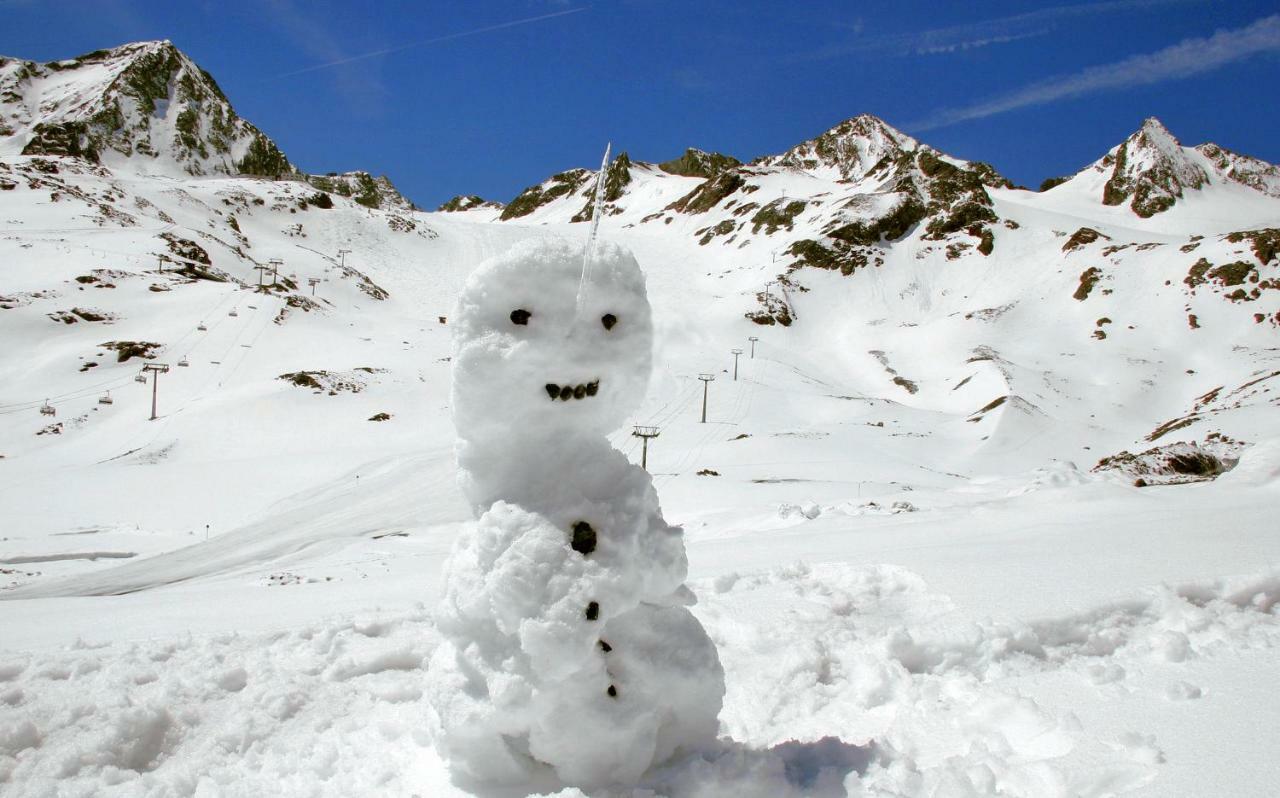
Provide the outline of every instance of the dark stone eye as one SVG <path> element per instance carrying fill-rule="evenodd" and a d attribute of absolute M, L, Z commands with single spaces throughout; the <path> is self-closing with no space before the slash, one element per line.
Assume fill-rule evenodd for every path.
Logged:
<path fill-rule="evenodd" d="M 571 548 L 584 555 L 588 555 L 595 550 L 597 543 L 597 535 L 592 526 L 587 521 L 579 521 L 573 525 Z"/>
<path fill-rule="evenodd" d="M 601 317 L 601 322 L 606 330 L 611 330 L 617 323 L 617 318 L 614 314 L 608 313 Z"/>
<path fill-rule="evenodd" d="M 520 325 L 527 325 L 532 313 L 523 309 L 515 309 L 510 314 L 510 318 L 513 324 Z"/>

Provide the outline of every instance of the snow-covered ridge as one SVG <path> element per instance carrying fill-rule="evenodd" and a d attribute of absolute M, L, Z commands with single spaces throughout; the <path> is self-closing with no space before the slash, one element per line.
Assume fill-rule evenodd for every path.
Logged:
<path fill-rule="evenodd" d="M 273 141 L 251 123 L 239 117 L 213 77 L 167 40 L 135 43 L 46 64 L 0 57 L 0 154 L 69 155 L 108 166 L 115 171 L 175 175 L 241 175 L 302 178 L 320 190 L 355 199 L 367 207 L 408 210 L 414 206 L 398 192 L 389 179 L 360 171 L 323 175 L 302 175 Z"/>
<path fill-rule="evenodd" d="M 168 41 L 151 41 L 96 51 L 76 58 L 42 64 L 14 59 L 0 59 L 0 154 L 74 155 L 118 169 L 169 174 L 249 174 L 274 176 L 297 171 L 269 137 L 238 116 L 213 78 Z"/>
<path fill-rule="evenodd" d="M 764 156 L 752 161 L 753 165 L 790 167 L 820 177 L 833 180 L 857 181 L 872 171 L 884 160 L 895 161 L 905 152 L 913 152 L 921 145 L 918 141 L 873 115 L 864 114 L 844 121 L 815 138 L 807 140 L 778 155 Z"/>
<path fill-rule="evenodd" d="M 1212 143 L 1204 143 L 1193 148 L 1183 146 L 1159 120 L 1153 117 L 1145 120 L 1139 130 L 1066 182 L 1093 185 L 1099 176 L 1105 178 L 1099 198 L 1104 205 L 1126 206 L 1137 216 L 1147 218 L 1168 211 L 1191 192 L 1198 192 L 1214 186 L 1240 185 L 1254 190 L 1265 197 L 1280 198 L 1280 168 L 1255 158 L 1238 154 Z"/>

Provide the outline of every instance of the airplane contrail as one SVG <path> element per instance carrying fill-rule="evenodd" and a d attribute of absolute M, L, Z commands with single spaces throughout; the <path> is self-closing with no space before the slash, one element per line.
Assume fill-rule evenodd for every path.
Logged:
<path fill-rule="evenodd" d="M 276 78 L 284 78 L 381 56 L 417 47 L 466 37 L 568 15 L 588 10 L 587 6 L 531 17 L 506 22 L 466 31 L 459 32 L 402 45 L 369 52 L 280 74 Z"/>

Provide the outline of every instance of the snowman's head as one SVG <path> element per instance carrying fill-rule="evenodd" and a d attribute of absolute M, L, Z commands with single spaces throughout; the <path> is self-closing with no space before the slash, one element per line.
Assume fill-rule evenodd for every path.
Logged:
<path fill-rule="evenodd" d="M 503 254 L 482 263 L 466 282 L 454 316 L 453 413 L 459 437 L 469 440 L 495 440 L 528 434 L 607 433 L 620 426 L 643 398 L 651 367 L 652 324 L 644 277 L 634 257 L 625 249 L 602 241 L 595 249 L 583 303 L 579 309 L 578 295 L 583 263 L 583 245 L 556 239 L 522 241 Z"/>

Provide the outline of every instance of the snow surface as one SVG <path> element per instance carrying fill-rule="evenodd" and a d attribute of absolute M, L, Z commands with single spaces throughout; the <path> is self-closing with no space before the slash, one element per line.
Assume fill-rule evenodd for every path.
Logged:
<path fill-rule="evenodd" d="M 1271 795 L 1280 777 L 1267 728 L 1277 715 L 1280 473 L 1275 326 L 1278 292 L 1235 303 L 1217 285 L 1184 283 L 1196 260 L 1251 262 L 1265 281 L 1280 268 L 1224 234 L 1275 222 L 1277 202 L 1243 186 L 1212 183 L 1148 220 L 1067 183 L 1047 193 L 992 190 L 1000 218 L 993 254 L 948 260 L 939 244 L 908 235 L 880 266 L 850 275 L 802 270 L 786 296 L 797 322 L 790 328 L 755 326 L 742 317 L 780 269 L 774 251 L 827 225 L 830 215 L 815 204 L 788 230 L 699 246 L 694 230 L 720 221 L 722 212 L 643 223 L 639 195 L 671 202 L 697 180 L 656 174 L 634 181 L 600 234 L 632 251 L 646 273 L 655 347 L 648 389 L 624 422 L 660 426 L 648 463 L 665 521 L 684 528 L 693 615 L 716 645 L 726 684 L 717 745 L 643 774 L 638 788 L 594 789 L 591 795 Z M 335 196 L 333 210 L 299 207 L 310 187 L 285 181 L 143 177 L 76 166 L 68 160 L 4 156 L 0 211 L 0 617 L 0 793 L 16 795 L 581 795 L 536 777 L 505 792 L 454 779 L 441 758 L 428 687 L 444 637 L 430 613 L 444 594 L 443 565 L 460 533 L 473 529 L 472 500 L 457 488 L 450 376 L 455 305 L 476 265 L 528 239 L 583 238 L 560 206 L 541 208 L 526 224 L 488 223 L 463 215 L 376 211 Z M 1090 467 L 1104 456 L 1217 434 L 1247 443 L 1235 468 L 1212 482 L 1140 488 Z M 195 281 L 156 266 L 166 232 L 198 243 L 235 282 Z M 779 169 L 762 176 L 755 201 L 862 190 Z M 148 422 L 152 386 L 134 383 L 140 359 L 118 362 L 106 341 L 157 342 L 159 419 Z M 258 293 L 256 265 L 279 257 L 302 288 Z M 634 464 L 641 444 L 624 425 L 607 439 Z M 111 313 L 110 320 L 64 323 L 49 316 L 75 308 Z M 1102 273 L 1087 300 L 1073 298 L 1088 267 Z M 323 372 L 317 389 L 279 378 L 299 371 Z M 1063 249 L 1084 225 L 1110 238 Z M 705 425 L 699 373 L 712 373 Z M 314 307 L 303 308 L 307 277 L 318 277 Z M 731 348 L 746 349 L 734 380 Z M 1187 423 L 1150 441 L 1170 420 Z"/>

